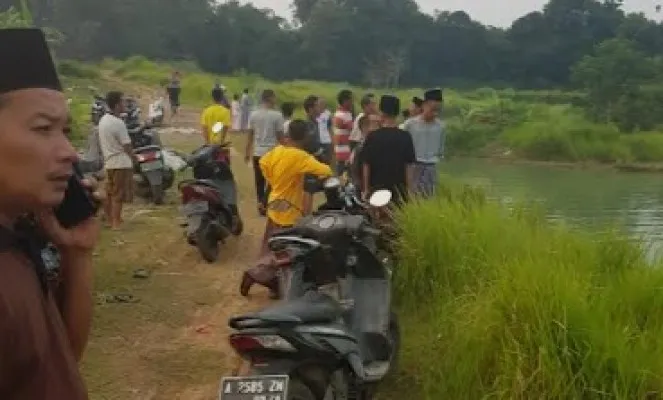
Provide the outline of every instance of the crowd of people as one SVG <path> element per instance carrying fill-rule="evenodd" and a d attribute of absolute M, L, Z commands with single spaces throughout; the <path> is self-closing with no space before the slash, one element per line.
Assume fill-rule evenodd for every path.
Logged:
<path fill-rule="evenodd" d="M 427 197 L 433 195 L 437 184 L 437 165 L 444 153 L 444 126 L 439 116 L 443 101 L 442 90 L 432 89 L 425 92 L 422 98 L 415 97 L 405 112 L 401 113 L 400 99 L 392 95 L 384 95 L 378 99 L 371 92 L 363 95 L 360 102 L 362 112 L 354 116 L 354 93 L 346 88 L 337 94 L 335 112 L 331 112 L 322 98 L 312 95 L 303 100 L 304 119 L 293 119 L 295 104 L 284 102 L 279 109 L 277 95 L 272 89 L 262 91 L 259 107 L 249 114 L 247 129 L 248 139 L 244 154 L 245 161 L 253 167 L 255 184 L 257 212 L 267 219 L 258 265 L 246 271 L 241 284 L 241 293 L 246 296 L 253 283 L 259 283 L 269 288 L 274 298 L 278 294 L 276 271 L 271 268 L 267 240 L 276 229 L 292 226 L 298 218 L 312 212 L 314 188 L 320 179 L 334 174 L 352 181 L 365 199 L 375 190 L 388 189 L 393 193 L 395 205 L 401 204 L 412 195 Z M 232 110 L 223 106 L 223 89 L 212 89 L 213 103 L 202 112 L 201 130 L 205 143 L 221 143 L 225 141 L 228 129 L 218 133 L 211 132 L 212 127 L 219 122 L 228 127 L 233 119 Z M 270 207 L 276 203 L 282 205 L 285 200 L 289 207 Z M 399 124 L 401 116 L 405 119 Z"/>
<path fill-rule="evenodd" d="M 0 399 L 87 399 L 87 394 L 77 366 L 86 346 L 92 315 L 92 256 L 98 240 L 99 224 L 93 215 L 69 227 L 54 211 L 69 194 L 78 156 L 68 137 L 70 122 L 68 105 L 44 36 L 40 29 L 0 29 L 0 53 L 13 56 L 0 58 L 0 235 L 0 264 L 3 270 L 0 291 Z M 284 103 L 280 107 L 274 90 L 262 90 L 259 107 L 249 113 L 251 102 L 247 89 L 229 105 L 222 86 L 212 88 L 212 104 L 203 111 L 200 121 L 205 143 L 222 143 L 231 129 L 246 131 L 249 139 L 244 152 L 245 159 L 254 168 L 257 212 L 267 217 L 264 239 L 269 237 L 274 228 L 292 226 L 301 215 L 311 212 L 315 182 L 336 173 L 355 182 L 365 198 L 376 189 L 391 189 L 397 204 L 406 201 L 412 195 L 430 196 L 435 190 L 436 166 L 443 154 L 444 133 L 439 114 L 442 103 L 442 90 L 430 89 L 410 104 L 408 119 L 401 121 L 401 102 L 396 96 L 364 94 L 361 99 L 361 113 L 354 115 L 354 93 L 342 89 L 338 94 L 333 114 L 320 97 L 312 95 L 303 100 L 305 119 L 294 118 L 296 104 Z M 125 108 L 122 93 L 110 92 L 106 99 L 110 112 L 100 119 L 98 130 L 107 176 L 106 194 L 101 193 L 92 178 L 79 181 L 91 202 L 104 205 L 105 216 L 112 227 L 120 227 L 122 204 L 131 199 L 133 152 L 126 128 L 120 116 Z M 245 295 L 253 283 L 259 282 L 275 290 L 273 270 L 249 269 L 240 287 Z M 176 114 L 180 105 L 181 75 L 176 72 L 167 86 L 172 115 Z M 278 200 L 286 200 L 292 207 L 269 207 Z M 54 261 L 50 248 L 56 248 L 58 272 L 52 269 Z M 219 131 L 213 127 L 220 122 L 225 127 Z M 265 239 L 260 253 L 266 254 Z"/>

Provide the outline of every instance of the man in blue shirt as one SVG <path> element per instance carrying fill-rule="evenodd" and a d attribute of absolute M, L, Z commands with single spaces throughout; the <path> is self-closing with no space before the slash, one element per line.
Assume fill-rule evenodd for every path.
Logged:
<path fill-rule="evenodd" d="M 434 194 L 438 181 L 438 163 L 443 158 L 445 137 L 444 125 L 439 116 L 443 100 L 441 89 L 432 89 L 425 92 L 421 115 L 406 120 L 403 129 L 411 133 L 415 149 L 416 161 L 414 172 L 414 181 L 415 193 L 423 197 L 429 197 Z"/>

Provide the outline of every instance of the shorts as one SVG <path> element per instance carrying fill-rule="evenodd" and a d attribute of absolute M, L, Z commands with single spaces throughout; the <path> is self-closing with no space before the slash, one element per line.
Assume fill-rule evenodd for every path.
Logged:
<path fill-rule="evenodd" d="M 133 169 L 108 169 L 106 172 L 106 186 L 107 196 L 111 199 L 120 201 L 124 203 L 130 203 L 133 199 Z"/>

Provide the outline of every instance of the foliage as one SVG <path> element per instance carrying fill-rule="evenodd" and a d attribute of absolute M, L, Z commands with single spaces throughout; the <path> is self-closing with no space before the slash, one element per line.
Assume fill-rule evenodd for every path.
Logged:
<path fill-rule="evenodd" d="M 194 61 L 205 70 L 220 74 L 232 74 L 242 69 L 275 80 L 318 80 L 380 85 L 477 87 L 481 86 L 542 88 L 569 84 L 569 69 L 601 42 L 619 36 L 634 42 L 648 57 L 663 52 L 663 30 L 659 24 L 640 15 L 625 15 L 617 1 L 591 0 L 576 1 L 551 0 L 542 11 L 527 14 L 505 29 L 484 26 L 463 11 L 445 10 L 434 15 L 422 14 L 414 0 L 294 0 L 293 9 L 297 21 L 294 25 L 276 16 L 269 10 L 261 10 L 235 0 L 227 2 L 210 2 L 205 0 L 122 0 L 103 4 L 103 13 L 98 2 L 87 0 L 61 0 L 57 1 L 29 1 L 36 25 L 56 28 L 67 37 L 58 51 L 64 57 L 97 62 L 104 57 L 125 58 L 139 54 L 151 59 Z M 0 10 L 7 6 L 8 0 L 0 0 Z"/>
<path fill-rule="evenodd" d="M 646 109 L 652 103 L 651 99 L 644 96 L 641 90 L 641 86 L 655 75 L 654 62 L 644 54 L 636 49 L 635 43 L 621 38 L 608 40 L 598 45 L 594 55 L 585 56 L 578 64 L 574 66 L 572 71 L 574 80 L 588 92 L 589 100 L 589 110 L 594 119 L 601 121 L 618 123 L 623 130 L 632 130 L 639 126 L 649 130 L 653 125 L 641 126 L 648 120 L 641 118 L 653 114 Z"/>
<path fill-rule="evenodd" d="M 630 399 L 656 398 L 663 392 L 661 376 L 663 353 L 663 270 L 647 264 L 638 245 L 615 231 L 586 234 L 546 222 L 543 214 L 523 205 L 507 209 L 486 200 L 481 191 L 445 181 L 437 198 L 408 205 L 398 219 L 403 232 L 400 247 L 402 262 L 396 274 L 396 295 L 403 326 L 407 327 L 401 364 L 401 383 L 407 383 L 407 390 L 400 394 L 422 399 L 532 399 L 536 398 L 559 399 L 601 398 Z"/>

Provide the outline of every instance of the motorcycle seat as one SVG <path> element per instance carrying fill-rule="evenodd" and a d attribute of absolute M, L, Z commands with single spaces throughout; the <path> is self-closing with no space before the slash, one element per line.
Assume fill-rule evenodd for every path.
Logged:
<path fill-rule="evenodd" d="M 303 324 L 330 323 L 335 321 L 342 317 L 344 311 L 342 307 L 338 302 L 328 295 L 314 291 L 309 291 L 301 297 L 283 302 L 255 313 L 250 314 L 230 319 L 230 326 L 236 329 L 248 327 L 262 327 L 283 324 Z"/>
<path fill-rule="evenodd" d="M 218 191 L 222 191 L 223 189 L 214 180 L 208 179 L 197 179 L 192 183 L 198 184 L 212 188 Z"/>

